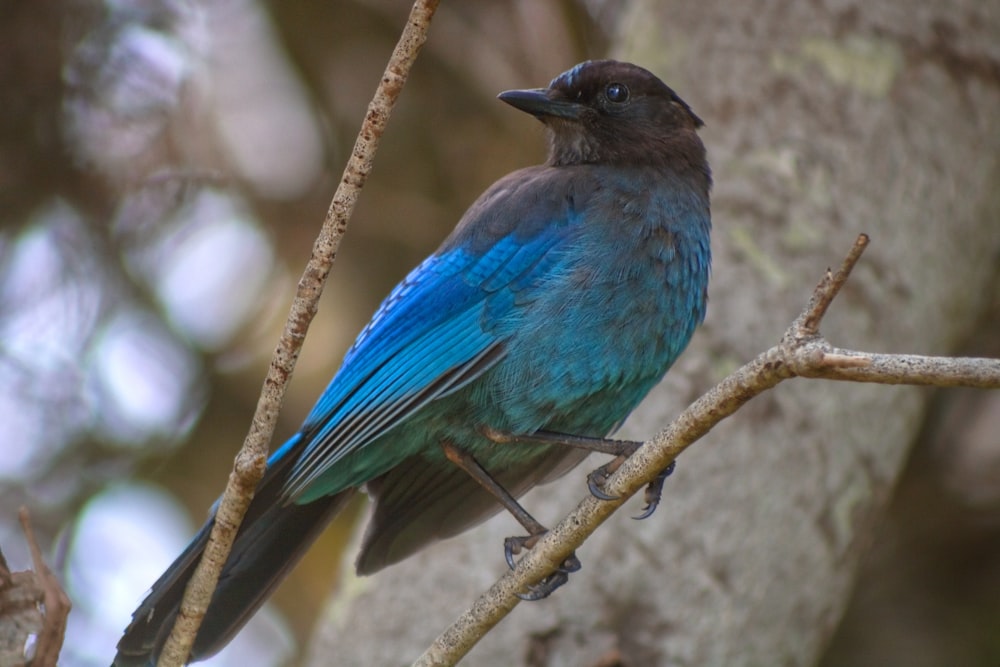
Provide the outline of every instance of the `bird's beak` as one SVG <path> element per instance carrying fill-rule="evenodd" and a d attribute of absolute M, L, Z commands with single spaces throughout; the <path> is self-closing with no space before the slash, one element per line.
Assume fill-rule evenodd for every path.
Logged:
<path fill-rule="evenodd" d="M 554 117 L 569 119 L 578 119 L 585 106 L 581 104 L 561 99 L 552 98 L 550 89 L 529 89 L 505 91 L 499 94 L 497 98 L 516 108 L 539 118 Z"/>

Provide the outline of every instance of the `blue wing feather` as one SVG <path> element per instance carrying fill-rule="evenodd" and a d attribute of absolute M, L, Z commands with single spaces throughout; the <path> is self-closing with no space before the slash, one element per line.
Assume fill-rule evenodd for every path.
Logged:
<path fill-rule="evenodd" d="M 284 490 L 287 500 L 299 500 L 314 481 L 347 455 L 384 434 L 432 400 L 454 392 L 489 369 L 503 357 L 503 342 L 512 327 L 500 318 L 485 318 L 484 314 L 495 309 L 498 301 L 509 303 L 510 295 L 539 280 L 552 266 L 551 250 L 565 237 L 565 225 L 549 225 L 527 240 L 510 231 L 478 256 L 459 244 L 431 256 L 415 269 L 388 296 L 345 357 L 343 365 L 305 421 L 302 432 L 308 436 Z M 284 447 L 276 452 L 271 460 L 292 453 Z"/>

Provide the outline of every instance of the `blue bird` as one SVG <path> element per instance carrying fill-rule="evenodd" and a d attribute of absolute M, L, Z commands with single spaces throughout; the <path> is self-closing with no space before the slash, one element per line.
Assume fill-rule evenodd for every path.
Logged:
<path fill-rule="evenodd" d="M 341 367 L 297 433 L 273 454 L 234 545 L 190 657 L 199 661 L 219 651 L 243 626 L 357 489 L 364 487 L 374 506 L 356 565 L 359 574 L 371 574 L 410 555 L 434 540 L 453 536 L 506 507 L 530 534 L 506 541 L 506 559 L 531 546 L 545 530 L 515 499 L 530 488 L 565 473 L 591 450 L 618 455 L 588 477 L 592 492 L 602 498 L 601 481 L 638 443 L 605 440 L 667 371 L 704 318 L 710 265 L 710 171 L 697 129 L 703 124 L 684 101 L 649 71 L 631 64 L 606 60 L 584 62 L 555 78 L 546 89 L 504 91 L 499 99 L 543 121 L 551 147 L 545 164 L 516 171 L 495 183 L 471 206 L 450 236 L 388 296 L 346 355 Z M 176 616 L 184 588 L 207 541 L 211 519 L 177 560 L 156 582 L 119 642 L 115 666 L 148 665 L 155 661 Z M 580 566 L 574 555 L 525 597 L 543 598 Z M 666 472 L 647 489 L 647 514 L 655 507 Z"/>

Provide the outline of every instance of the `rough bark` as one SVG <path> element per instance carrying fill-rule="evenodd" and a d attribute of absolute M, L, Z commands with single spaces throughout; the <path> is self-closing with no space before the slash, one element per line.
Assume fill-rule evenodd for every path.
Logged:
<path fill-rule="evenodd" d="M 995 127 L 1000 91 L 1000 16 L 973 0 L 922 6 L 896 2 L 732 3 L 666 3 L 632 2 L 621 22 L 619 57 L 646 65 L 673 86 L 708 123 L 704 136 L 716 174 L 714 264 L 708 320 L 681 361 L 623 428 L 624 437 L 646 437 L 727 371 L 773 344 L 799 311 L 819 276 L 862 231 L 872 235 L 871 247 L 825 321 L 824 335 L 835 344 L 874 351 L 949 354 L 962 345 L 997 280 L 1000 138 Z M 549 601 L 522 605 L 473 650 L 467 662 L 478 665 L 803 665 L 815 662 L 843 611 L 856 567 L 922 420 L 929 390 L 795 380 L 753 401 L 681 458 L 657 515 L 639 524 L 622 515 L 611 520 L 578 552 L 585 568 Z M 511 519 L 500 517 L 454 540 L 435 546 L 396 567 L 346 586 L 320 623 L 309 665 L 407 665 L 502 569 L 502 538 L 519 530 Z M 544 521 L 554 522 L 586 493 L 584 473 L 600 462 L 593 457 L 561 481 L 530 493 L 523 501 Z"/>

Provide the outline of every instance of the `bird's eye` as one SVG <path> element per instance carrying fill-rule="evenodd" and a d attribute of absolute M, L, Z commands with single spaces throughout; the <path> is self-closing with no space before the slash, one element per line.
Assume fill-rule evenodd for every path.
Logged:
<path fill-rule="evenodd" d="M 620 104 L 626 102 L 629 97 L 629 90 L 624 84 L 616 83 L 610 83 L 605 90 L 605 97 L 611 102 Z"/>

